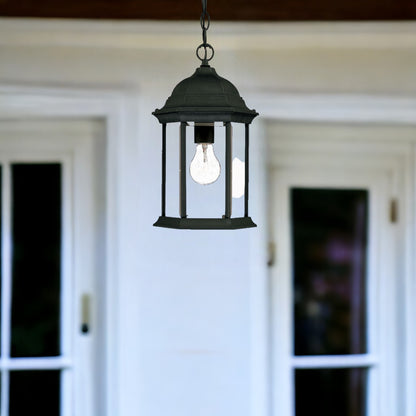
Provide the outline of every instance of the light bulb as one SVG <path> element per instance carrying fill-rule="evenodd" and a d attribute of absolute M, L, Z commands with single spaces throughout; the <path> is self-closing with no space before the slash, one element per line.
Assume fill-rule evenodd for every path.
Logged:
<path fill-rule="evenodd" d="M 198 183 L 204 185 L 210 184 L 216 181 L 220 174 L 221 169 L 220 164 L 217 158 L 214 153 L 213 145 L 209 143 L 201 143 L 196 146 L 196 150 L 195 155 L 190 165 L 190 173 L 193 180 Z"/>

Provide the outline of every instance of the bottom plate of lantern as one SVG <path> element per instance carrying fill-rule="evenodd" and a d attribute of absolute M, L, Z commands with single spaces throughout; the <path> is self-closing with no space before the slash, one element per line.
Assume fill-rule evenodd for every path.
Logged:
<path fill-rule="evenodd" d="M 174 217 L 160 216 L 156 222 L 152 225 L 159 227 L 179 229 L 187 229 L 206 230 L 213 229 L 217 230 L 222 229 L 235 229 L 252 228 L 258 226 L 252 221 L 251 217 L 225 218 L 178 218 Z"/>

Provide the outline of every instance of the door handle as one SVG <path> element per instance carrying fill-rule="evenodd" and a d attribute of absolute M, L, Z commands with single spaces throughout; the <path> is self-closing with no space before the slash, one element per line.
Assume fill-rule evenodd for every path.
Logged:
<path fill-rule="evenodd" d="M 81 298 L 81 333 L 86 334 L 90 333 L 91 327 L 91 321 L 90 323 L 91 317 L 91 296 L 88 294 L 83 294 Z"/>

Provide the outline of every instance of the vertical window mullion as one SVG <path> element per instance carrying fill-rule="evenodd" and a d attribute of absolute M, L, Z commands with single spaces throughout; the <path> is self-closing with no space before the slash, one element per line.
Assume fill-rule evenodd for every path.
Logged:
<path fill-rule="evenodd" d="M 61 331 L 60 336 L 61 356 L 65 358 L 72 355 L 71 346 L 72 332 L 75 328 L 71 318 L 73 314 L 72 309 L 74 295 L 71 276 L 72 272 L 71 266 L 72 252 L 71 248 L 72 244 L 71 231 L 73 226 L 70 213 L 71 211 L 72 199 L 71 188 L 72 190 L 71 175 L 72 166 L 69 158 L 60 161 L 62 170 L 61 183 L 61 285 L 60 302 L 61 300 L 60 319 Z"/>
<path fill-rule="evenodd" d="M 1 283 L 2 287 L 1 294 L 1 368 L 2 375 L 1 380 L 1 416 L 8 416 L 9 398 L 9 378 L 8 363 L 10 355 L 10 337 L 11 315 L 11 295 L 12 273 L 12 229 L 11 225 L 12 221 L 11 216 L 12 206 L 11 187 L 11 171 L 9 162 L 4 160 L 2 168 L 2 239 L 2 279 Z"/>
<path fill-rule="evenodd" d="M 72 253 L 72 234 L 73 224 L 71 214 L 71 207 L 73 206 L 72 187 L 72 178 L 71 174 L 73 167 L 71 158 L 67 157 L 61 161 L 62 170 L 61 183 L 61 283 L 61 335 L 61 356 L 65 358 L 72 356 L 71 345 L 72 334 L 76 327 L 72 319 L 74 299 L 74 290 L 71 277 L 72 273 L 71 265 Z M 72 363 L 70 368 L 61 369 L 61 388 L 60 393 L 61 397 L 60 408 L 60 416 L 69 416 L 73 414 L 73 395 L 72 384 L 73 382 Z"/>
<path fill-rule="evenodd" d="M 9 412 L 9 370 L 4 368 L 2 369 L 1 382 L 1 416 L 8 416 Z"/>

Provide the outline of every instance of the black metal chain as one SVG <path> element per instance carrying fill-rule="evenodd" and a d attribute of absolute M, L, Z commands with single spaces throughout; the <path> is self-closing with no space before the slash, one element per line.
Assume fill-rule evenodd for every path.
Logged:
<path fill-rule="evenodd" d="M 202 66 L 209 66 L 208 62 L 213 58 L 214 54 L 214 50 L 212 46 L 207 42 L 207 32 L 210 26 L 210 16 L 207 10 L 207 0 L 202 0 L 202 11 L 200 21 L 202 32 L 202 39 L 203 43 L 197 47 L 196 52 L 197 57 L 202 61 Z M 204 49 L 204 51 L 202 58 L 199 53 L 201 49 Z"/>

